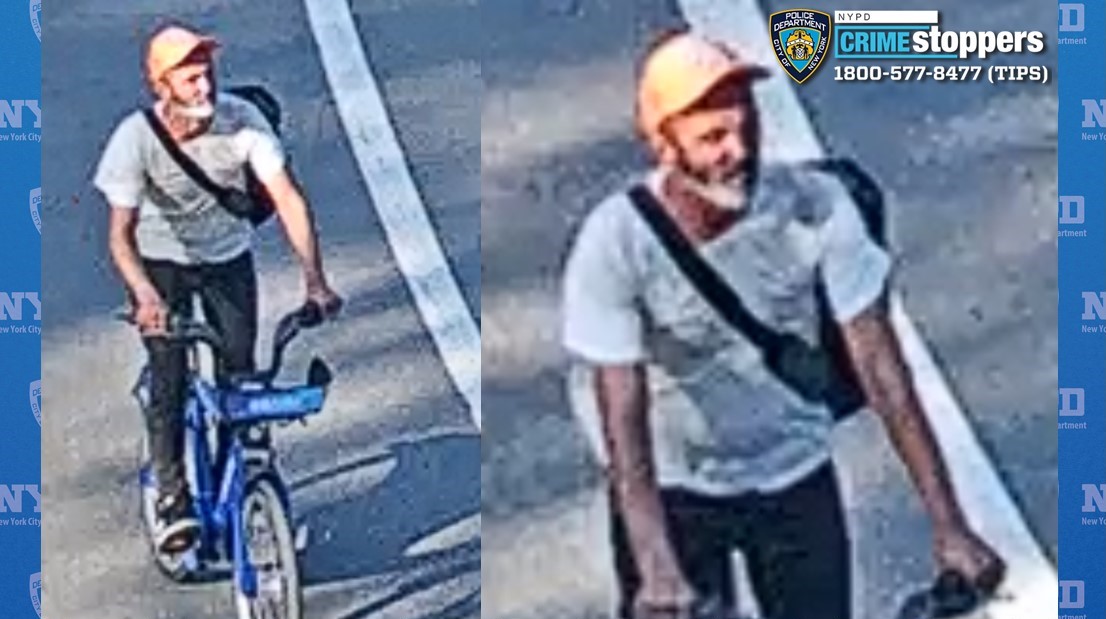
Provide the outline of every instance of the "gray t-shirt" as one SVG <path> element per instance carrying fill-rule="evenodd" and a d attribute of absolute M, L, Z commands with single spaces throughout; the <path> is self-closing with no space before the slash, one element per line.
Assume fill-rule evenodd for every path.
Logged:
<path fill-rule="evenodd" d="M 251 247 L 253 236 L 252 224 L 228 213 L 215 199 L 192 180 L 173 160 L 157 138 L 141 111 L 135 111 L 122 120 L 109 138 L 92 182 L 112 207 L 140 209 L 136 234 L 139 253 L 146 258 L 171 261 L 183 264 L 214 263 L 230 260 Z M 221 92 L 217 100 L 214 121 L 209 131 L 180 145 L 183 152 L 191 158 L 219 185 L 245 189 L 245 164 L 250 164 L 261 182 L 267 182 L 284 168 L 285 157 L 278 139 L 259 110 L 248 101 Z"/>
<path fill-rule="evenodd" d="M 828 460 L 832 416 L 824 406 L 808 404 L 764 367 L 758 350 L 717 315 L 686 279 L 622 191 L 606 199 L 588 215 L 572 247 L 563 281 L 563 342 L 575 360 L 569 379 L 570 398 L 599 459 L 606 462 L 590 368 L 598 364 L 648 363 L 650 375 L 652 444 L 660 485 L 718 495 L 777 490 L 797 481 Z M 869 238 L 850 195 L 835 177 L 812 170 L 779 164 L 763 167 L 748 214 L 727 232 L 699 248 L 708 261 L 724 276 L 751 312 L 770 327 L 798 335 L 814 345 L 820 323 L 813 289 L 820 269 L 834 316 L 841 322 L 848 321 L 876 300 L 886 283 L 892 264 L 890 257 Z M 657 192 L 662 176 L 656 171 L 645 179 Z"/>

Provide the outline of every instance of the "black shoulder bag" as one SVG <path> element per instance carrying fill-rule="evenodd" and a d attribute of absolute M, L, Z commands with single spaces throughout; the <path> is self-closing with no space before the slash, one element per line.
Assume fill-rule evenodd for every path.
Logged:
<path fill-rule="evenodd" d="M 172 138 L 154 110 L 146 108 L 144 114 L 152 130 L 166 151 L 178 166 L 200 187 L 215 198 L 222 207 L 235 217 L 248 220 L 255 227 L 262 225 L 272 217 L 275 212 L 275 206 L 267 191 L 254 174 L 248 163 L 245 167 L 246 181 L 246 190 L 221 186 L 215 182 L 201 169 L 199 165 L 184 153 Z M 271 96 L 262 87 L 246 86 L 228 90 L 233 94 L 246 99 L 257 106 L 276 131 L 280 128 L 273 120 L 274 113 L 279 121 L 279 106 Z"/>
<path fill-rule="evenodd" d="M 840 329 L 832 315 L 821 277 L 816 284 L 817 305 L 821 320 L 820 346 L 814 348 L 796 335 L 776 331 L 763 323 L 750 312 L 735 292 L 699 253 L 664 210 L 656 197 L 646 187 L 639 185 L 629 190 L 629 196 L 637 211 L 656 235 L 672 259 L 699 293 L 725 321 L 761 351 L 765 365 L 779 379 L 807 401 L 826 405 L 838 421 L 865 407 L 866 398 L 844 343 Z M 869 232 L 880 245 L 884 245 L 882 195 L 874 181 L 852 161 L 840 159 L 813 161 L 806 165 L 837 175 L 857 202 Z"/>

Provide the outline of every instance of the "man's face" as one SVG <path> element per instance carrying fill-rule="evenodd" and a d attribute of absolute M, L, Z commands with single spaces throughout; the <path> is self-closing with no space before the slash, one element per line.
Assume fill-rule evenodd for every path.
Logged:
<path fill-rule="evenodd" d="M 178 66 L 166 73 L 162 80 L 159 95 L 178 113 L 191 118 L 208 118 L 213 113 L 215 100 L 215 88 L 214 65 L 209 53 L 192 55 L 184 64 Z"/>
<path fill-rule="evenodd" d="M 735 80 L 720 86 L 695 108 L 667 121 L 664 131 L 669 152 L 664 155 L 668 163 L 704 185 L 728 185 L 747 177 L 754 168 L 759 153 L 760 129 L 756 106 L 750 85 L 744 81 Z"/>

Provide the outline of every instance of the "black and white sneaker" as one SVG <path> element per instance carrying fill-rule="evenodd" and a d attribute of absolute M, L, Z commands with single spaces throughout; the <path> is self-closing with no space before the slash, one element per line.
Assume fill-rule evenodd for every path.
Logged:
<path fill-rule="evenodd" d="M 159 553 L 176 554 L 189 549 L 195 542 L 198 536 L 200 525 L 192 510 L 192 502 L 186 493 L 172 495 L 167 495 L 160 498 L 157 505 L 157 514 L 154 535 L 154 543 Z"/>

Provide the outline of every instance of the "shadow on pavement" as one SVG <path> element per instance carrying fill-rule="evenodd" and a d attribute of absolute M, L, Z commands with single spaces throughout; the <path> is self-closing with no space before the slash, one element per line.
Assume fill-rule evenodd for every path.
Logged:
<path fill-rule="evenodd" d="M 480 538 L 476 537 L 455 545 L 414 555 L 407 554 L 408 548 L 420 541 L 479 513 L 480 485 L 457 480 L 459 470 L 476 472 L 480 455 L 480 435 L 452 433 L 391 444 L 384 453 L 352 461 L 295 482 L 292 486 L 297 492 L 361 472 L 387 461 L 392 463 L 391 469 L 382 481 L 351 496 L 345 496 L 304 512 L 302 518 L 312 531 L 327 531 L 326 538 L 308 546 L 303 558 L 305 587 L 381 575 L 400 576 L 401 582 L 394 592 L 376 601 L 366 612 L 373 612 L 400 600 L 480 568 Z"/>

